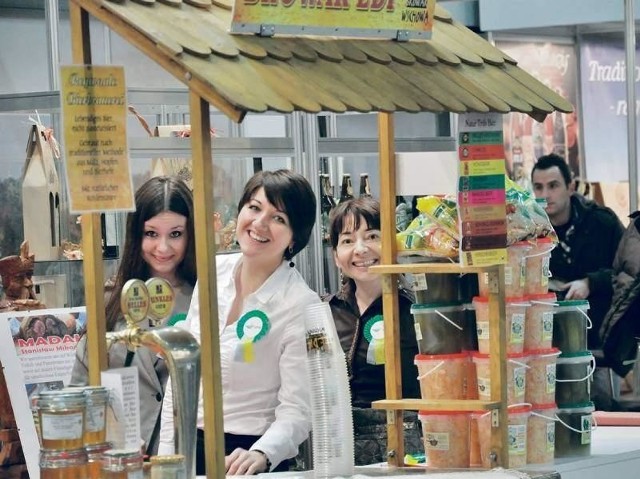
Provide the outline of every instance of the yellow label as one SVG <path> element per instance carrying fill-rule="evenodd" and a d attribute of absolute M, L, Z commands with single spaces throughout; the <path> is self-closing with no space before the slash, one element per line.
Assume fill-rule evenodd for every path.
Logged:
<path fill-rule="evenodd" d="M 507 253 L 506 248 L 502 248 L 498 249 L 490 250 L 468 251 L 460 254 L 461 262 L 463 266 L 483 266 L 499 264 L 505 264 L 507 261 Z"/>

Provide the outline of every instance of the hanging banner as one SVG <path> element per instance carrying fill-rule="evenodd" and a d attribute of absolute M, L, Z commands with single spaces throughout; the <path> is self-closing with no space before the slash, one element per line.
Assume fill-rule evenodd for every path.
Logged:
<path fill-rule="evenodd" d="M 64 153 L 71 213 L 106 211 L 130 211 L 134 209 L 133 189 L 127 147 L 127 112 L 126 89 L 123 67 L 111 66 L 74 65 L 61 67 L 61 96 L 64 136 Z"/>
<path fill-rule="evenodd" d="M 507 263 L 507 229 L 505 183 L 506 173 L 504 156 L 501 114 L 459 114 L 459 148 L 458 210 L 460 225 L 460 261 L 463 266 L 481 266 Z"/>
<path fill-rule="evenodd" d="M 232 16 L 231 33 L 257 33 L 268 37 L 277 33 L 304 35 L 319 35 L 388 38 L 407 40 L 411 38 L 430 39 L 436 0 L 254 0 L 235 0 Z"/>

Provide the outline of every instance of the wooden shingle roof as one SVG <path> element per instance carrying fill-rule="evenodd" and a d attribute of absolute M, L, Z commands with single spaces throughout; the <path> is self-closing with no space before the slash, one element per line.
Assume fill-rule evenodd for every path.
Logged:
<path fill-rule="evenodd" d="M 228 33 L 231 17 L 231 0 L 71 0 L 153 58 L 207 101 L 237 121 L 241 121 L 246 112 L 276 111 L 286 113 L 297 111 L 316 113 L 321 111 L 344 112 L 348 111 L 419 112 L 524 112 L 539 120 L 554 110 L 569 112 L 573 109 L 570 103 L 520 68 L 515 61 L 482 38 L 456 21 L 442 8 L 437 5 L 432 38 L 426 41 L 397 42 L 392 40 L 377 40 L 241 35 Z"/>

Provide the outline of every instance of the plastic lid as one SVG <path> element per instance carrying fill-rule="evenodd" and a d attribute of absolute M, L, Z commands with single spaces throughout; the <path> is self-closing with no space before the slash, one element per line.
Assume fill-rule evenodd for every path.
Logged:
<path fill-rule="evenodd" d="M 507 249 L 514 247 L 524 247 L 531 248 L 532 246 L 532 244 L 530 242 L 526 241 L 520 241 L 518 242 L 517 242 L 507 246 Z"/>
<path fill-rule="evenodd" d="M 529 350 L 525 351 L 525 353 L 531 356 L 543 356 L 560 355 L 561 353 L 560 349 L 556 348 L 557 347 L 551 347 L 553 348 L 537 349 Z"/>
<path fill-rule="evenodd" d="M 532 409 L 532 405 L 530 404 L 526 404 L 522 403 L 524 404 L 516 404 L 507 406 L 507 410 L 508 414 L 530 413 Z"/>
<path fill-rule="evenodd" d="M 586 413 L 595 411 L 595 406 L 593 402 L 589 401 L 588 402 L 576 403 L 566 403 L 558 404 L 558 413 Z"/>
<path fill-rule="evenodd" d="M 469 354 L 467 351 L 462 353 L 442 354 L 429 355 L 423 354 L 417 354 L 415 357 L 415 361 L 434 360 L 459 359 L 468 358 Z"/>
<path fill-rule="evenodd" d="M 559 307 L 580 308 L 584 308 L 589 309 L 589 304 L 588 300 L 566 300 L 562 301 L 557 301 Z"/>
<path fill-rule="evenodd" d="M 460 308 L 462 311 L 463 303 L 461 302 L 435 302 L 433 303 L 419 303 L 411 305 L 411 313 L 417 310 L 431 310 L 447 308 Z"/>
<path fill-rule="evenodd" d="M 486 353 L 481 353 L 477 351 L 471 351 L 471 354 L 473 358 L 485 359 L 489 359 L 490 358 L 490 354 Z M 522 358 L 526 357 L 530 354 L 526 352 L 521 352 L 523 353 L 508 353 L 507 356 L 508 359 L 515 358 Z"/>
<path fill-rule="evenodd" d="M 577 351 L 579 352 L 564 353 L 564 352 L 560 355 L 559 359 L 570 359 L 577 358 L 579 359 L 588 358 L 590 361 L 593 355 L 590 351 Z"/>
<path fill-rule="evenodd" d="M 526 297 L 509 297 L 505 298 L 505 303 L 509 304 L 510 303 L 527 303 L 527 301 Z M 488 303 L 489 299 L 488 297 L 482 296 L 475 296 L 472 301 L 475 303 L 476 302 L 484 303 Z"/>
<path fill-rule="evenodd" d="M 547 237 L 539 237 L 535 239 L 536 243 L 553 243 L 553 241 L 550 237 L 546 236 Z"/>

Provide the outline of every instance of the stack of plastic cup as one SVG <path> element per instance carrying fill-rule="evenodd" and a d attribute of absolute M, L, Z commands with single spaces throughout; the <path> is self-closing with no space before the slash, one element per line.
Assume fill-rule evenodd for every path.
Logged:
<path fill-rule="evenodd" d="M 353 424 L 350 393 L 345 356 L 342 351 L 328 303 L 309 305 L 305 311 L 305 320 L 307 344 L 307 360 L 310 388 L 312 415 L 313 465 L 315 478 L 327 478 L 337 476 L 350 476 L 354 474 L 354 455 Z"/>

